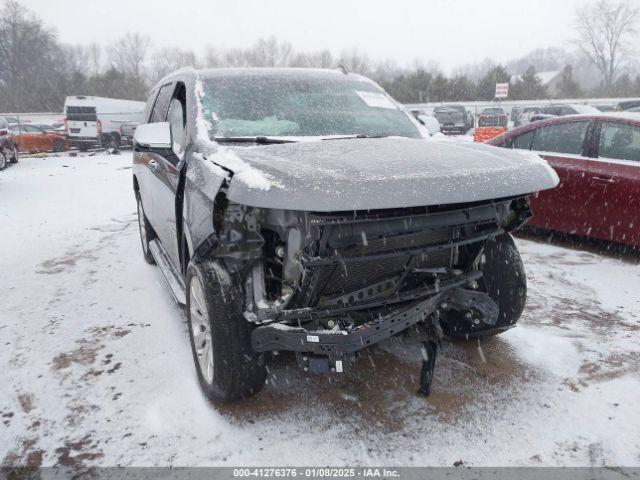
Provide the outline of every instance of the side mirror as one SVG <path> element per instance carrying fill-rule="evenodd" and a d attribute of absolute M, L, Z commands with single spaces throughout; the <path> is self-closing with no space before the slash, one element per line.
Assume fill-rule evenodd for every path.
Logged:
<path fill-rule="evenodd" d="M 150 149 L 172 149 L 172 142 L 171 131 L 169 122 L 160 122 L 158 123 L 142 124 L 137 127 L 134 134 L 134 144 L 140 147 Z"/>

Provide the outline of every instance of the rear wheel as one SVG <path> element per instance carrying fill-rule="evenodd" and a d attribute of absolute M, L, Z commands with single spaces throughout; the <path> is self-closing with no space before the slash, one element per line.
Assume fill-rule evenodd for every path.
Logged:
<path fill-rule="evenodd" d="M 225 403 L 249 397 L 259 392 L 265 386 L 266 370 L 262 358 L 254 350 L 251 343 L 252 325 L 243 317 L 243 292 L 237 279 L 230 275 L 220 262 L 206 261 L 201 263 L 190 262 L 187 271 L 187 302 L 188 324 L 193 356 L 199 382 L 204 393 L 212 402 Z"/>
<path fill-rule="evenodd" d="M 149 247 L 149 242 L 155 238 L 155 233 L 148 220 L 145 215 L 141 199 L 139 193 L 136 194 L 138 217 L 138 221 L 141 243 L 144 257 L 146 262 L 150 264 L 155 264 L 155 261 Z"/>
<path fill-rule="evenodd" d="M 497 322 L 493 326 L 484 324 L 474 325 L 465 319 L 463 315 L 452 312 L 448 312 L 444 327 L 448 336 L 453 339 L 471 339 L 487 337 L 501 333 L 514 326 L 519 319 L 526 303 L 527 282 L 523 262 L 513 238 L 510 234 L 505 234 L 486 242 L 484 250 L 484 263 L 481 267 L 483 275 L 479 282 L 482 291 L 486 292 L 498 305 L 499 311 Z"/>

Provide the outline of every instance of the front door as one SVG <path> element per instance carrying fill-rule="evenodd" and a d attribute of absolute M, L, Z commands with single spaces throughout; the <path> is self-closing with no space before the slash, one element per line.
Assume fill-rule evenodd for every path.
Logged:
<path fill-rule="evenodd" d="M 157 170 L 161 167 L 162 159 L 160 155 L 154 152 L 136 152 L 134 159 L 136 166 L 135 170 L 139 186 L 139 190 L 145 214 L 152 227 L 157 234 L 160 230 L 161 225 L 161 221 L 156 212 L 155 205 L 155 189 L 161 187 L 161 182 L 157 181 L 159 177 Z M 157 123 L 165 121 L 168 107 L 175 84 L 169 83 L 160 87 L 148 118 L 148 123 Z"/>
<path fill-rule="evenodd" d="M 184 157 L 186 135 L 185 131 L 186 125 L 186 93 L 184 84 L 178 82 L 173 89 L 167 113 L 164 120 L 170 123 L 172 139 L 172 153 L 157 157 L 157 167 L 153 170 L 154 178 L 153 193 L 154 227 L 158 236 L 175 268 L 180 273 L 179 244 L 177 225 L 176 196 L 180 173 L 181 162 Z"/>
<path fill-rule="evenodd" d="M 560 182 L 556 188 L 543 191 L 531 198 L 532 209 L 534 216 L 529 224 L 533 226 L 580 235 L 587 235 L 590 227 L 590 213 L 585 203 L 584 175 L 585 167 L 589 162 L 587 154 L 588 136 L 592 123 L 587 120 L 556 123 L 535 129 L 531 145 L 531 150 L 537 151 L 554 169 L 559 176 Z"/>

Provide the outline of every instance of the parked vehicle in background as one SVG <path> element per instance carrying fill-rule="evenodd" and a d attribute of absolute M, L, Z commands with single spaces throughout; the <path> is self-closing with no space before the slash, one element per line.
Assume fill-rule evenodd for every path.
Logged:
<path fill-rule="evenodd" d="M 539 114 L 541 106 L 525 106 L 519 112 L 514 122 L 514 126 L 518 126 L 526 124 L 530 122 L 532 115 Z"/>
<path fill-rule="evenodd" d="M 14 132 L 15 142 L 19 151 L 25 153 L 51 152 L 50 151 L 58 152 L 69 149 L 69 143 L 65 136 L 50 129 L 46 130 L 34 124 L 15 124 L 10 126 L 11 130 Z"/>
<path fill-rule="evenodd" d="M 455 105 L 444 105 L 435 107 L 433 111 L 433 116 L 439 121 L 441 132 L 447 134 L 463 134 L 473 127 L 473 119 L 467 109 L 461 105 Z"/>
<path fill-rule="evenodd" d="M 556 104 L 552 105 L 544 106 L 540 108 L 538 113 L 532 115 L 530 121 L 534 122 L 560 116 L 583 114 L 592 115 L 601 113 L 598 109 L 590 105 L 572 104 Z"/>
<path fill-rule="evenodd" d="M 615 105 L 611 105 L 608 104 L 604 105 L 595 105 L 595 107 L 598 111 L 603 112 L 609 112 L 616 111 L 616 107 Z"/>
<path fill-rule="evenodd" d="M 640 107 L 636 107 L 632 108 L 628 109 L 630 110 L 626 110 L 626 112 L 631 113 L 640 113 Z"/>
<path fill-rule="evenodd" d="M 81 150 L 99 146 L 108 147 L 118 147 L 121 142 L 121 133 L 120 128 L 123 122 L 142 122 L 145 105 L 143 102 L 88 96 L 70 96 L 65 99 L 64 109 L 67 125 L 67 136 L 71 144 Z"/>
<path fill-rule="evenodd" d="M 17 117 L 9 116 L 3 116 L 3 117 L 8 124 L 19 123 L 20 123 L 18 118 Z"/>
<path fill-rule="evenodd" d="M 640 107 L 640 100 L 635 99 L 637 100 L 631 100 L 619 102 L 616 106 L 616 110 L 619 111 L 626 111 L 632 108 Z"/>
<path fill-rule="evenodd" d="M 14 163 L 18 163 L 18 150 L 15 141 L 14 135 L 7 121 L 4 117 L 0 117 L 0 170 L 3 170 L 9 162 Z"/>
<path fill-rule="evenodd" d="M 337 70 L 247 68 L 196 71 L 183 69 L 163 79 L 150 93 L 145 122 L 134 133 L 133 188 L 137 204 L 142 253 L 148 263 L 157 263 L 177 301 L 185 305 L 195 369 L 203 392 L 214 402 L 228 402 L 251 396 L 264 387 L 270 351 L 292 351 L 304 371 L 339 374 L 349 368 L 358 352 L 421 322 L 429 333 L 425 335 L 420 391 L 427 395 L 440 338 L 474 339 L 496 334 L 514 326 L 524 308 L 527 281 L 520 256 L 510 233 L 529 218 L 528 194 L 557 185 L 557 176 L 547 164 L 534 156 L 495 151 L 483 145 L 425 141 L 426 132 L 412 116 L 369 79 Z"/>
<path fill-rule="evenodd" d="M 508 124 L 508 116 L 505 111 L 502 107 L 488 107 L 484 108 L 478 118 L 478 127 L 489 127 L 494 126 L 499 127 L 506 128 Z"/>
<path fill-rule="evenodd" d="M 122 144 L 132 145 L 135 131 L 140 122 L 127 121 L 122 123 L 120 126 L 120 138 Z"/>
<path fill-rule="evenodd" d="M 536 227 L 640 247 L 640 114 L 623 112 L 594 115 L 569 116 L 545 120 L 515 129 L 486 143 L 502 147 L 537 151 L 556 171 L 561 179 L 558 188 L 542 192 L 530 200 L 534 216 L 529 225 Z"/>

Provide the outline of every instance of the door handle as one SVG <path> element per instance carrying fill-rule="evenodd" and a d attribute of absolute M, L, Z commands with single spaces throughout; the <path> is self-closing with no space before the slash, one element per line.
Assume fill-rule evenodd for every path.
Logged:
<path fill-rule="evenodd" d="M 158 165 L 157 161 L 153 160 L 149 160 L 148 164 L 149 168 L 153 170 L 157 169 Z"/>
<path fill-rule="evenodd" d="M 601 177 L 595 176 L 591 178 L 593 179 L 592 180 L 599 183 L 605 183 L 610 184 L 615 183 L 615 180 L 613 178 L 607 177 Z"/>

